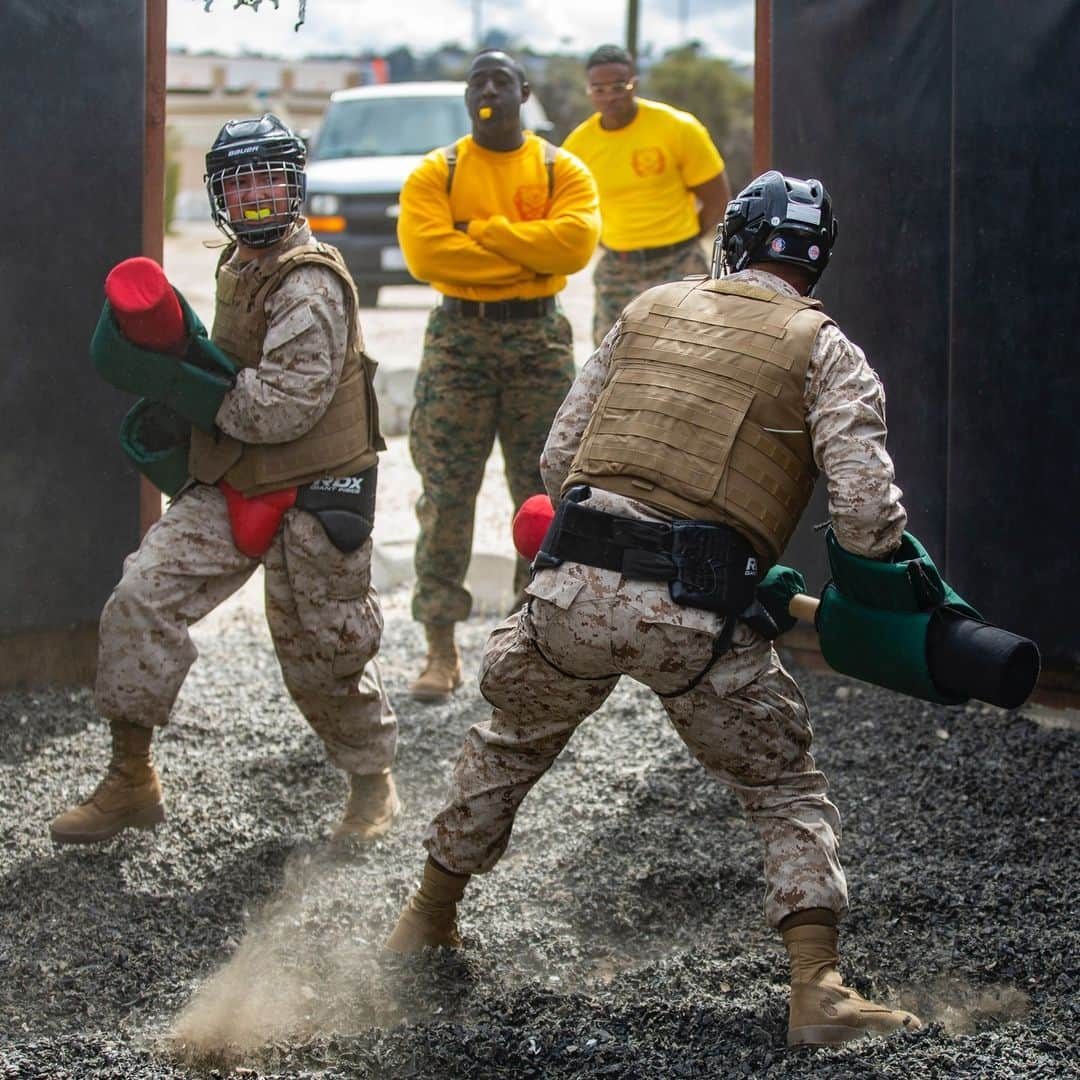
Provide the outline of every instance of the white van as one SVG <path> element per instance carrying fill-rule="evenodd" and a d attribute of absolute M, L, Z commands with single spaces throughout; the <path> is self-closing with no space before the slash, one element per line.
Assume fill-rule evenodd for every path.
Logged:
<path fill-rule="evenodd" d="M 316 237 L 336 246 L 341 251 L 358 288 L 362 305 L 375 306 L 381 285 L 415 284 L 405 265 L 396 237 L 399 192 L 404 181 L 428 151 L 451 143 L 472 130 L 464 99 L 464 82 L 405 82 L 355 88 L 334 92 L 309 154 L 305 211 Z M 529 97 L 522 109 L 523 126 L 543 136 L 552 128 L 537 98 Z"/>

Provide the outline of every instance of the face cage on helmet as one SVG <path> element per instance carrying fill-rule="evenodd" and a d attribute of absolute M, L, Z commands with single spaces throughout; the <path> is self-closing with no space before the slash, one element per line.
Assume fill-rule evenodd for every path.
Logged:
<path fill-rule="evenodd" d="M 255 162 L 220 170 L 205 178 L 213 222 L 231 240 L 236 240 L 249 247 L 258 248 L 270 246 L 284 237 L 298 217 L 305 192 L 305 176 L 302 169 L 292 162 Z M 234 199 L 233 209 L 241 213 L 241 220 L 232 220 L 226 190 L 228 181 L 249 176 L 256 179 L 258 186 L 249 186 Z"/>

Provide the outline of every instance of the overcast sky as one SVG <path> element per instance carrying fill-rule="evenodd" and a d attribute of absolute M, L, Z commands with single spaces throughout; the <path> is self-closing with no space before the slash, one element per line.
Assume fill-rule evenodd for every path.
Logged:
<path fill-rule="evenodd" d="M 168 0 L 168 45 L 235 54 L 247 50 L 290 57 L 321 53 L 382 52 L 403 44 L 420 54 L 451 41 L 471 48 L 474 41 L 474 10 L 480 7 L 482 31 L 497 28 L 511 34 L 540 52 L 571 52 L 581 54 L 604 42 L 624 43 L 627 0 L 307 0 L 306 23 L 294 32 L 299 0 L 280 0 L 276 11 L 271 0 L 264 0 L 257 12 L 247 7 L 234 8 L 234 0 L 214 0 L 208 13 L 203 0 Z M 687 39 L 699 39 L 711 55 L 749 63 L 753 54 L 754 0 L 639 0 L 639 50 L 657 55 Z"/>

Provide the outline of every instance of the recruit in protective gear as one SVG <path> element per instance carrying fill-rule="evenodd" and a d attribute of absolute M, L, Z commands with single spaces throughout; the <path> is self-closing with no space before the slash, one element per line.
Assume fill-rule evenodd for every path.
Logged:
<path fill-rule="evenodd" d="M 101 615 L 95 701 L 111 730 L 112 754 L 103 780 L 85 800 L 52 820 L 54 843 L 99 843 L 128 828 L 151 828 L 164 820 L 164 795 L 150 752 L 154 729 L 165 726 L 196 652 L 188 628 L 232 594 L 261 566 L 265 569 L 266 615 L 285 685 L 295 705 L 323 741 L 330 761 L 348 776 L 348 797 L 333 837 L 370 840 L 388 831 L 401 808 L 391 772 L 398 729 L 375 662 L 383 625 L 370 565 L 377 451 L 383 448 L 372 386 L 373 364 L 364 352 L 355 288 L 337 251 L 314 241 L 299 209 L 303 191 L 304 144 L 274 116 L 228 121 L 207 155 L 207 187 L 213 219 L 232 241 L 218 264 L 215 321 L 209 340 L 180 296 L 138 266 L 132 293 L 144 303 L 107 305 L 94 344 L 95 362 L 106 377 L 144 396 L 145 406 L 123 430 L 149 476 L 166 463 L 154 457 L 159 436 L 168 443 L 169 482 L 176 496 L 130 557 Z"/>
<path fill-rule="evenodd" d="M 725 276 L 661 284 L 632 301 L 577 377 L 553 421 L 541 460 L 542 479 L 557 512 L 534 563 L 527 604 L 492 632 L 481 663 L 480 687 L 493 712 L 469 731 L 453 772 L 448 799 L 424 836 L 428 857 L 420 887 L 406 905 L 386 945 L 401 952 L 461 944 L 458 911 L 472 874 L 491 872 L 508 846 L 516 815 L 530 789 L 550 799 L 541 779 L 577 729 L 601 706 L 624 674 L 650 687 L 693 756 L 734 794 L 763 839 L 766 922 L 779 932 L 790 960 L 789 1045 L 828 1045 L 922 1026 L 913 1013 L 863 998 L 840 977 L 839 924 L 848 911 L 847 883 L 840 861 L 840 816 L 811 752 L 812 732 L 805 700 L 764 632 L 772 622 L 751 617 L 759 581 L 780 556 L 806 504 L 816 470 L 827 475 L 833 528 L 846 549 L 869 559 L 888 557 L 898 548 L 907 522 L 885 443 L 882 386 L 863 356 L 808 294 L 827 265 L 836 233 L 827 192 L 819 182 L 773 175 L 758 178 L 730 204 L 724 230 Z"/>

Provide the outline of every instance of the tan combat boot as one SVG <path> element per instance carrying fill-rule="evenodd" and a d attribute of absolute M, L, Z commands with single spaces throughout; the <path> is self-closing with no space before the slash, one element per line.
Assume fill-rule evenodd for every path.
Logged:
<path fill-rule="evenodd" d="M 352 838 L 362 841 L 372 840 L 388 832 L 401 809 L 401 805 L 392 774 L 388 771 L 381 774 L 350 774 L 350 796 L 342 819 L 331 834 L 334 841 Z"/>
<path fill-rule="evenodd" d="M 427 947 L 445 946 L 451 948 L 460 947 L 461 942 L 456 923 L 456 903 L 461 899 L 470 876 L 453 874 L 443 869 L 429 857 L 425 865 L 421 885 L 402 910 L 398 923 L 384 945 L 389 950 L 400 953 L 413 953 Z"/>
<path fill-rule="evenodd" d="M 915 1015 L 901 1010 L 894 1010 L 867 1000 L 844 985 L 838 971 L 837 930 L 833 926 L 809 924 L 797 926 L 783 932 L 783 939 L 791 961 L 791 990 L 788 1037 L 788 1046 L 838 1045 L 861 1037 L 884 1035 L 897 1030 L 914 1031 L 924 1026 Z"/>
<path fill-rule="evenodd" d="M 454 623 L 442 624 L 425 624 L 428 649 L 426 666 L 421 674 L 410 687 L 410 693 L 417 700 L 427 702 L 443 700 L 462 684 L 462 670 L 459 656 L 454 640 Z"/>
<path fill-rule="evenodd" d="M 113 720 L 110 724 L 112 740 L 112 756 L 105 776 L 88 799 L 78 806 L 59 815 L 51 822 L 50 832 L 53 842 L 59 844 L 71 843 L 86 844 L 104 841 L 126 828 L 152 828 L 165 820 L 163 799 L 159 779 L 151 761 L 150 750 L 153 728 Z"/>

